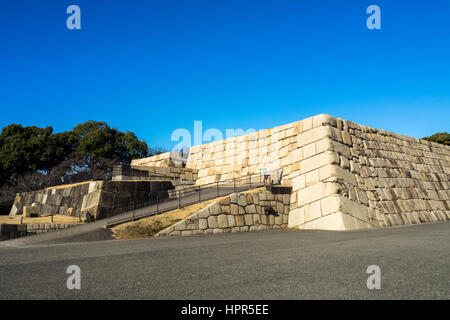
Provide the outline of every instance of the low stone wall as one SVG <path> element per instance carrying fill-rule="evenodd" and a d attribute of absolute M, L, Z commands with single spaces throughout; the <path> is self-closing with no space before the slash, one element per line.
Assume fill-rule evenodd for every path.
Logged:
<path fill-rule="evenodd" d="M 168 181 L 94 181 L 65 187 L 56 187 L 34 192 L 28 192 L 17 195 L 11 210 L 10 215 L 22 215 L 24 206 L 31 206 L 34 202 L 40 214 L 60 214 L 72 216 L 86 215 L 88 213 L 96 219 L 106 218 L 108 209 L 115 208 L 123 208 L 129 206 L 133 198 L 137 205 L 156 199 L 156 194 L 173 189 L 172 183 Z"/>
<path fill-rule="evenodd" d="M 14 224 L 0 224 L 0 241 L 8 240 L 31 235 L 63 229 L 71 227 L 77 226 L 77 224 L 22 224 L 18 225 Z"/>
<path fill-rule="evenodd" d="M 129 169 L 125 168 L 119 169 L 117 166 L 117 169 L 115 168 L 116 175 L 113 176 L 113 181 L 128 180 L 162 180 L 162 179 L 171 181 L 173 184 L 177 184 L 186 182 L 192 184 L 194 183 L 197 178 L 198 174 L 198 170 L 188 168 L 170 167 L 162 167 L 139 165 L 132 165 Z"/>
<path fill-rule="evenodd" d="M 156 237 L 167 236 L 180 236 L 219 233 L 238 232 L 259 230 L 281 228 L 287 227 L 289 210 L 289 194 L 274 194 L 264 189 L 259 189 L 238 193 L 234 193 L 211 204 L 196 213 L 164 230 L 155 235 Z"/>
<path fill-rule="evenodd" d="M 37 210 L 40 214 L 59 214 L 76 216 L 92 207 L 93 205 L 98 203 L 100 196 L 100 191 L 102 187 L 102 181 L 92 181 L 73 185 L 69 185 L 65 187 L 60 187 L 50 188 L 33 192 L 19 193 L 16 197 L 10 212 L 10 215 L 21 215 L 25 206 L 31 206 L 34 202 Z"/>
<path fill-rule="evenodd" d="M 153 167 L 176 167 L 180 168 L 182 167 L 182 163 L 181 159 L 177 153 L 167 152 L 158 155 L 141 159 L 136 159 L 132 160 L 131 165 L 132 167 L 135 166 L 143 165 Z"/>

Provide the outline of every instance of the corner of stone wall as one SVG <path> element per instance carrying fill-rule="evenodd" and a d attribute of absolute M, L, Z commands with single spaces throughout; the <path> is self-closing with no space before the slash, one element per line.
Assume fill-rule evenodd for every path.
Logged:
<path fill-rule="evenodd" d="M 367 196 L 364 192 L 356 192 L 352 189 L 351 194 L 362 202 L 352 201 L 347 185 L 358 186 L 355 176 L 352 172 L 358 168 L 350 165 L 351 152 L 349 146 L 352 139 L 339 129 L 339 119 L 323 114 L 296 123 L 294 129 L 298 135 L 298 148 L 291 152 L 292 160 L 299 159 L 298 170 L 290 172 L 288 179 L 292 180 L 291 208 L 288 225 L 290 228 L 332 230 L 351 230 L 371 227 Z"/>
<path fill-rule="evenodd" d="M 450 162 L 450 153 L 448 147 L 386 131 L 357 124 L 350 121 L 320 115 L 316 121 L 307 119 L 301 122 L 298 138 L 298 147 L 295 151 L 300 159 L 298 170 L 290 173 L 293 185 L 291 205 L 290 227 L 306 229 L 348 230 L 366 228 L 450 220 L 449 182 Z M 326 183 L 333 183 L 334 187 L 325 187 Z M 335 186 L 334 194 L 328 194 Z"/>

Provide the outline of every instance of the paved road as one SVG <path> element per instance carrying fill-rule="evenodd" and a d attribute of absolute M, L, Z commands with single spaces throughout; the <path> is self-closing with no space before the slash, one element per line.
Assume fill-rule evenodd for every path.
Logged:
<path fill-rule="evenodd" d="M 215 235 L 119 241 L 115 240 L 84 243 L 70 243 L 32 246 L 9 241 L 0 244 L 0 299 L 174 299 L 352 299 L 450 299 L 450 222 L 442 223 L 347 232 L 277 230 Z M 81 290 L 67 290 L 66 285 L 66 268 L 73 264 L 81 267 Z M 382 276 L 380 290 L 367 290 L 367 265 L 380 265 Z"/>

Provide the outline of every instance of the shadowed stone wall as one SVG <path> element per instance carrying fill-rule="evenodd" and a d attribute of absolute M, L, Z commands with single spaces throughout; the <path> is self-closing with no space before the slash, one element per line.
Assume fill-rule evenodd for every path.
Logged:
<path fill-rule="evenodd" d="M 70 186 L 50 188 L 41 191 L 22 193 L 17 195 L 11 210 L 10 215 L 22 215 L 24 206 L 31 206 L 34 202 L 38 209 L 39 214 L 60 214 L 72 216 L 85 215 L 88 213 L 97 219 L 105 218 L 109 208 L 123 208 L 129 206 L 133 200 L 138 204 L 150 201 L 156 199 L 156 193 L 173 189 L 172 183 L 167 181 L 94 181 Z"/>
<path fill-rule="evenodd" d="M 58 230 L 73 227 L 78 225 L 76 224 L 64 224 L 60 223 L 54 224 L 43 223 L 41 224 L 0 224 L 0 241 L 8 240 L 26 236 Z"/>

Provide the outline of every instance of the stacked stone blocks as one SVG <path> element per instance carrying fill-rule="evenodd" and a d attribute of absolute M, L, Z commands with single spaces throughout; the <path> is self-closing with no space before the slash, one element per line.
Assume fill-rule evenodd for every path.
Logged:
<path fill-rule="evenodd" d="M 347 230 L 450 220 L 450 147 L 370 127 L 323 114 L 281 126 L 192 147 L 185 167 L 198 173 L 194 183 L 200 186 L 267 171 L 281 169 L 283 174 L 282 184 L 292 187 L 289 204 L 289 227 L 303 229 Z M 167 160 L 172 155 L 168 153 L 155 158 L 140 159 L 134 165 L 162 166 L 162 159 Z"/>
<path fill-rule="evenodd" d="M 284 194 L 273 194 L 263 189 L 257 189 L 251 191 L 234 193 L 210 204 L 206 207 L 185 219 L 158 233 L 155 237 L 168 236 L 179 236 L 238 232 L 282 228 L 287 227 L 289 210 L 289 195 Z"/>
<path fill-rule="evenodd" d="M 0 224 L 0 241 L 8 240 L 26 236 L 58 230 L 72 227 L 78 224 Z"/>
<path fill-rule="evenodd" d="M 32 192 L 22 193 L 17 195 L 9 215 L 18 215 L 23 214 L 24 208 L 35 208 L 33 210 L 41 215 L 58 214 L 73 216 L 82 216 L 85 220 L 87 214 L 96 219 L 101 219 L 106 217 L 109 209 L 126 208 L 135 202 L 136 206 L 156 199 L 156 192 L 160 197 L 169 196 L 169 190 L 173 189 L 172 183 L 168 181 L 93 181 L 70 186 L 49 188 L 44 190 Z"/>

